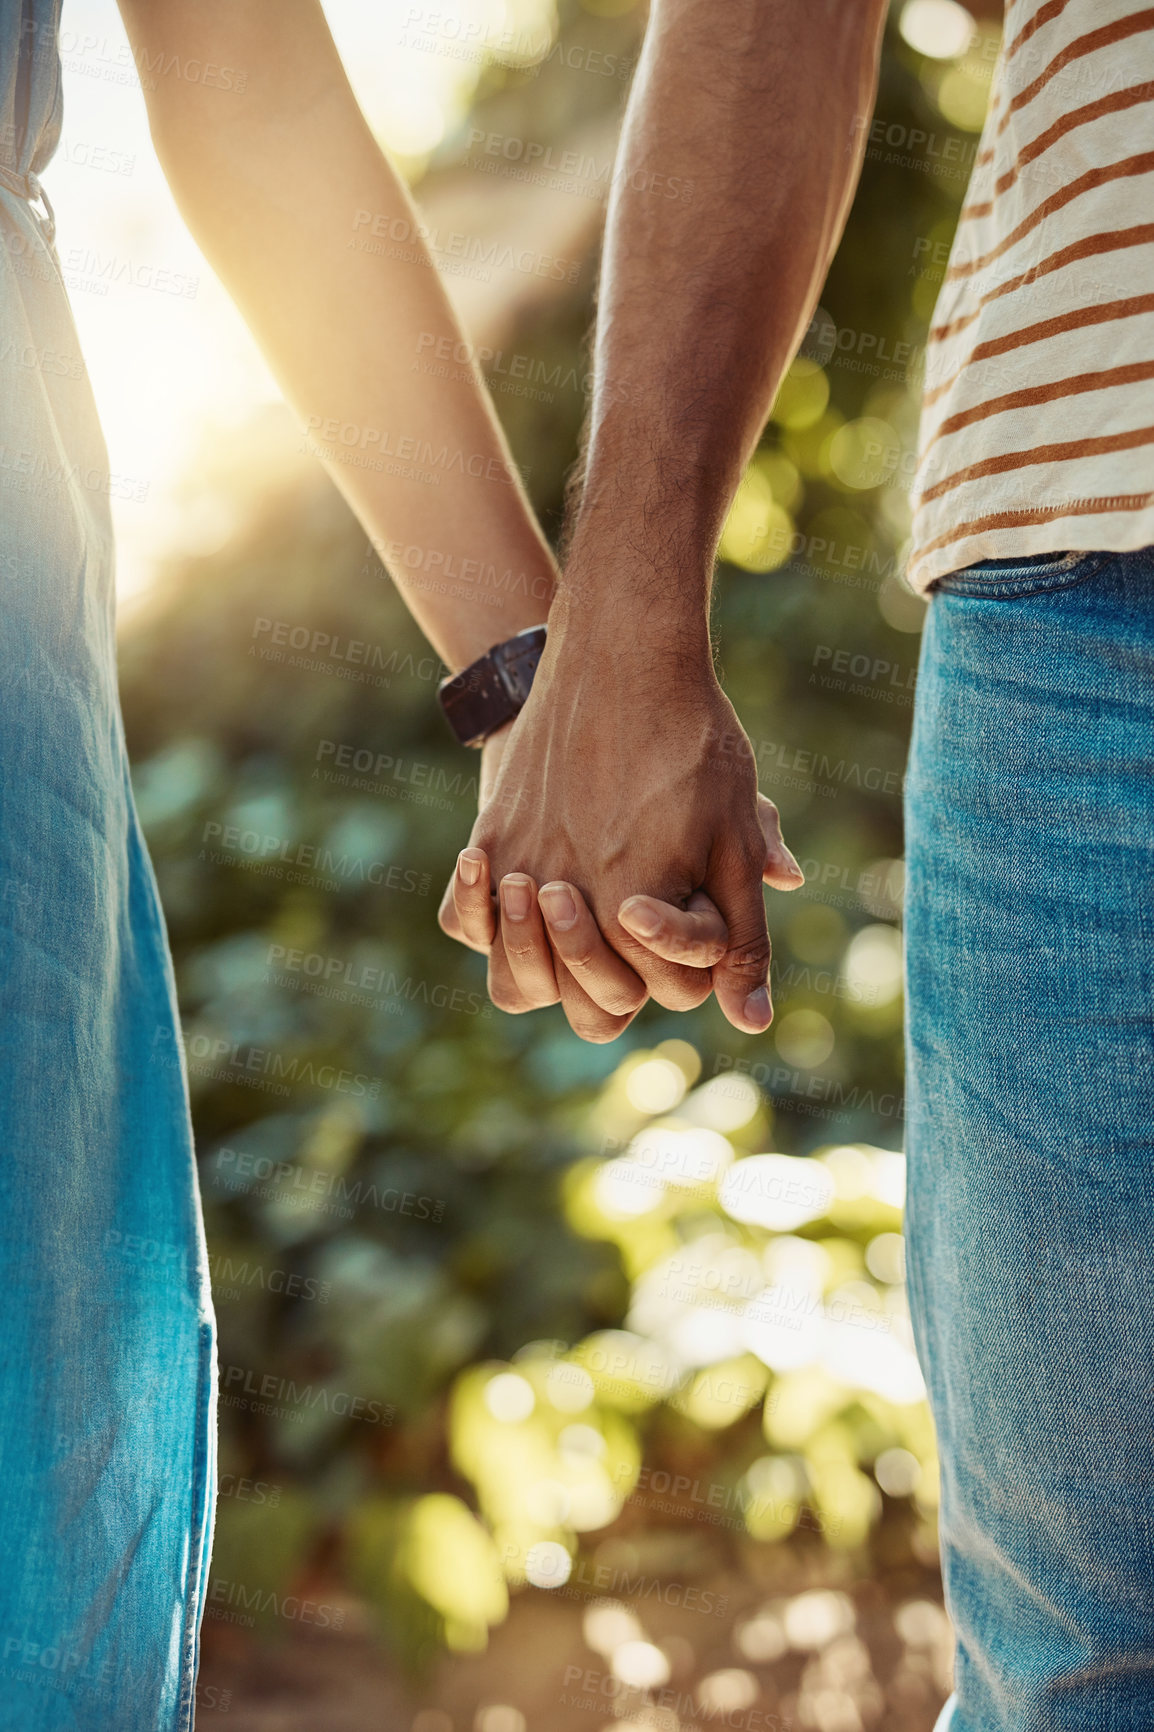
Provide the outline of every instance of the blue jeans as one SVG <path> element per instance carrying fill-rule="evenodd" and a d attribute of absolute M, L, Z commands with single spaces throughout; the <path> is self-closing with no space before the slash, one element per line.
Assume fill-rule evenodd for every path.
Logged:
<path fill-rule="evenodd" d="M 994 562 L 951 575 L 932 596 L 926 621 L 908 787 L 908 1230 L 911 1307 L 943 1456 L 941 1536 L 947 1603 L 959 1638 L 955 1691 L 938 1725 L 950 1732 L 1148 1732 L 1154 1725 L 1154 550 Z"/>
<path fill-rule="evenodd" d="M 172 972 L 156 887 L 134 810 L 117 692 L 108 462 L 46 218 L 34 208 L 30 149 L 6 162 L 0 128 L 0 1475 L 4 1553 L 0 1569 L 0 1732 L 188 1732 L 193 1720 L 198 1635 L 208 1561 L 215 1454 L 214 1331 Z M 53 0 L 0 0 L 0 93 L 12 84 L 3 113 L 28 112 L 32 136 L 53 140 L 54 58 L 32 47 L 54 42 Z"/>

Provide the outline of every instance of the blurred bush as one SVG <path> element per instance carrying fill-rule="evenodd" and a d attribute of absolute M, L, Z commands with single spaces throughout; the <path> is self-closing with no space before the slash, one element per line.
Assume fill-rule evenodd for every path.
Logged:
<path fill-rule="evenodd" d="M 433 705 L 438 668 L 361 534 L 323 480 L 287 454 L 256 497 L 218 481 L 239 528 L 216 552 L 173 565 L 122 645 L 123 696 L 137 788 L 175 949 L 220 1325 L 222 1494 L 214 1575 L 274 1591 L 316 1580 L 368 1601 L 408 1662 L 479 1645 L 523 1584 L 561 1588 L 588 1544 L 666 1527 L 696 1483 L 726 1526 L 768 1547 L 799 1531 L 812 1546 L 860 1558 L 933 1559 L 934 1453 L 904 1306 L 901 1255 L 900 799 L 921 608 L 900 586 L 920 348 L 965 177 L 951 168 L 972 145 L 983 56 L 921 54 L 893 31 L 856 210 L 801 356 L 791 370 L 725 529 L 715 613 L 723 673 L 809 884 L 770 903 L 777 1022 L 764 1039 L 738 1036 L 710 1006 L 683 1018 L 649 1007 L 616 1046 L 582 1046 L 555 1012 L 512 1020 L 488 1009 L 481 960 L 440 936 L 435 905 L 475 809 L 475 758 L 454 748 Z M 581 416 L 581 394 L 497 395 L 544 521 L 556 528 Z M 551 109 L 526 69 L 489 67 L 473 113 L 561 138 L 605 97 L 594 79 L 572 80 Z M 581 377 L 589 298 L 536 308 L 516 332 L 516 349 Z M 276 417 L 246 431 L 236 464 L 290 446 Z M 459 171 L 460 136 L 429 163 L 421 195 Z M 637 15 L 601 5 L 599 27 L 636 42 Z M 567 8 L 561 40 L 591 19 Z"/>

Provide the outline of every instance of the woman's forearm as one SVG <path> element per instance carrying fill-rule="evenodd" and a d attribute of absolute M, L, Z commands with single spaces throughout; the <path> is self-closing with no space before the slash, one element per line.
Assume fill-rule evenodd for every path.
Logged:
<path fill-rule="evenodd" d="M 554 589 L 555 563 L 526 500 L 479 372 L 467 345 L 423 239 L 406 189 L 375 142 L 351 92 L 317 0 L 122 0 L 122 10 L 145 85 L 154 145 L 193 235 L 242 311 L 315 449 L 367 531 L 423 631 L 448 666 L 459 669 L 501 639 L 545 619 Z M 230 89 L 180 75 L 187 62 L 231 68 Z M 421 363 L 449 353 L 454 361 L 437 369 Z"/>

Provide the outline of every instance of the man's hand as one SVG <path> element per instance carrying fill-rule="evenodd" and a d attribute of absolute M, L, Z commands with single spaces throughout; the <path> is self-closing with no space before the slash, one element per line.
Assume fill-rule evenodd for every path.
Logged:
<path fill-rule="evenodd" d="M 683 631 L 665 646 L 654 633 L 644 648 L 606 625 L 553 628 L 528 705 L 492 752 L 496 773 L 481 768 L 485 802 L 442 908 L 442 926 L 490 956 L 490 992 L 498 1006 L 516 1011 L 561 999 L 576 1031 L 593 1040 L 611 1039 L 633 1018 L 649 992 L 668 1008 L 690 1009 L 715 990 L 726 1017 L 743 1032 L 760 1032 L 772 1020 L 768 989 L 769 944 L 761 892 L 762 878 L 795 888 L 802 876 L 781 841 L 776 813 L 767 800 L 760 808 L 752 749 L 714 675 L 706 637 Z M 501 912 L 495 941 L 490 886 L 501 885 Z"/>
<path fill-rule="evenodd" d="M 761 887 L 766 845 L 759 831 L 754 754 L 714 676 L 707 629 L 715 558 L 727 512 L 809 320 L 848 213 L 872 114 L 887 0 L 731 0 L 721 32 L 713 0 L 651 0 L 645 42 L 628 103 L 606 219 L 594 354 L 594 379 L 579 501 L 535 687 L 510 736 L 462 865 L 476 882 L 457 882 L 451 917 L 489 950 L 491 995 L 512 1009 L 556 990 L 578 1032 L 591 1009 L 624 1025 L 639 1001 L 611 968 L 615 955 L 662 1005 L 686 1009 L 706 996 L 705 974 L 661 950 L 660 937 L 681 937 L 661 907 L 704 917 L 703 894 L 721 912 L 727 947 L 709 971 L 721 1008 L 736 1028 L 753 1033 L 769 1025 L 768 946 Z M 694 196 L 669 203 L 652 199 L 654 175 L 683 177 Z M 501 885 L 500 927 L 494 925 L 489 883 Z M 573 932 L 581 935 L 576 955 L 564 949 Z M 637 919 L 658 914 L 654 935 Z"/>
<path fill-rule="evenodd" d="M 507 872 L 498 890 L 486 851 L 473 844 L 462 851 L 438 913 L 442 929 L 450 936 L 489 957 L 489 991 L 495 1005 L 512 1015 L 554 1004 L 561 998 L 557 970 L 566 981 L 565 1008 L 573 1029 L 586 1040 L 602 1042 L 617 1038 L 649 997 L 644 982 L 605 941 L 579 890 L 571 884 L 558 882 L 539 889 L 536 881 L 523 872 Z M 506 819 L 513 821 L 533 803 L 529 791 L 507 779 L 497 794 L 497 777 L 513 734 L 523 724 L 520 716 L 487 738 L 482 749 L 479 788 L 479 811 L 491 817 L 498 799 Z M 724 947 L 714 939 L 691 946 L 682 960 L 704 972 Z M 714 909 L 714 929 L 725 927 Z M 703 973 L 703 994 L 709 991 L 708 975 Z M 567 955 L 570 967 L 558 960 Z"/>
<path fill-rule="evenodd" d="M 606 947 L 581 895 L 572 884 L 558 880 L 537 888 L 526 874 L 508 874 L 501 887 L 505 894 L 499 910 L 488 858 L 482 850 L 472 845 L 462 851 L 438 913 L 442 930 L 458 941 L 489 956 L 497 936 L 499 912 L 509 921 L 510 891 L 518 887 L 535 897 L 543 923 L 527 898 L 518 897 L 514 904 L 523 987 L 500 1007 L 515 1015 L 558 1002 L 554 957 L 581 955 L 585 979 L 601 965 L 610 970 L 619 964 L 616 955 Z M 624 900 L 617 917 L 655 956 L 697 969 L 709 969 L 725 955 L 729 935 L 718 909 L 703 892 L 695 892 L 683 910 L 650 896 L 636 895 Z M 763 881 L 772 888 L 789 891 L 799 888 L 804 878 L 782 838 L 777 808 L 759 792 L 757 809 L 766 847 Z M 577 1031 L 587 1039 L 601 1041 L 615 1038 L 632 1019 L 632 1014 L 616 1019 L 603 1012 L 603 1022 L 584 1017 Z"/>

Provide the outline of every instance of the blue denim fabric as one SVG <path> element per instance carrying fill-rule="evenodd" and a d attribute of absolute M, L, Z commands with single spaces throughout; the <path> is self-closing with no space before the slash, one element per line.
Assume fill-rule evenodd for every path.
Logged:
<path fill-rule="evenodd" d="M 0 1728 L 5 1732 L 184 1732 L 192 1723 L 197 1642 L 208 1556 L 215 1455 L 214 1329 L 171 967 L 154 880 L 132 804 L 116 681 L 108 462 L 60 273 L 29 175 L 42 165 L 59 128 L 54 5 L 0 0 L 0 1486 L 3 1490 L 3 1563 L 0 1569 Z"/>
<path fill-rule="evenodd" d="M 943 1455 L 941 1535 L 948 1605 L 959 1637 L 955 1692 L 939 1724 L 951 1732 L 1150 1732 L 1154 1719 L 1154 550 L 993 562 L 951 575 L 932 596 L 926 619 L 908 786 L 908 1229 L 911 1306 Z"/>

